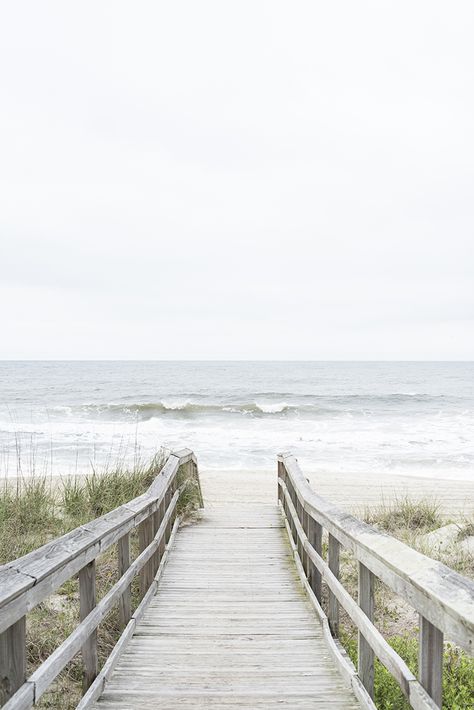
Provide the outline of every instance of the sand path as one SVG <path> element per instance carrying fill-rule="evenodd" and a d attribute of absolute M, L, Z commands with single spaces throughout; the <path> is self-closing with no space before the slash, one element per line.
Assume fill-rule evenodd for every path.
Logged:
<path fill-rule="evenodd" d="M 392 502 L 396 499 L 407 496 L 414 500 L 427 498 L 435 501 L 439 504 L 442 514 L 448 517 L 460 518 L 474 514 L 474 481 L 458 480 L 409 476 L 367 474 L 363 477 L 359 474 L 329 474 L 321 472 L 304 471 L 314 490 L 319 494 L 355 514 L 361 514 L 366 506 L 373 506 Z M 270 471 L 200 470 L 203 493 L 206 505 L 212 506 L 228 502 L 249 502 L 260 503 L 276 501 L 277 490 L 276 481 L 276 470 Z"/>

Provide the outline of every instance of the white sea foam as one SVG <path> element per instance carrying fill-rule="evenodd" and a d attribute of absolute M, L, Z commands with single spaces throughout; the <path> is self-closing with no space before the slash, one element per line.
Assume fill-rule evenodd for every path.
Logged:
<path fill-rule="evenodd" d="M 256 402 L 255 404 L 256 408 L 262 412 L 271 414 L 276 413 L 280 413 L 287 409 L 290 405 L 285 402 L 269 403 L 262 403 Z"/>
<path fill-rule="evenodd" d="M 162 400 L 161 403 L 164 409 L 168 410 L 181 411 L 186 409 L 192 403 L 188 400 Z"/>

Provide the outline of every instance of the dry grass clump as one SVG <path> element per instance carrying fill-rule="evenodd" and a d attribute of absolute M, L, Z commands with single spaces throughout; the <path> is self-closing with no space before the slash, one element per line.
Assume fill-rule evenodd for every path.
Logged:
<path fill-rule="evenodd" d="M 427 499 L 415 500 L 404 497 L 388 505 L 367 509 L 363 517 L 366 522 L 381 530 L 390 534 L 416 549 L 420 552 L 439 561 L 463 575 L 469 577 L 474 577 L 474 553 L 459 543 L 474 535 L 474 519 L 470 518 L 455 522 L 459 529 L 456 539 L 451 544 L 435 545 L 428 543 L 424 535 L 452 522 L 443 518 L 440 512 L 440 506 L 436 501 Z"/>
<path fill-rule="evenodd" d="M 458 535 L 458 541 L 462 541 L 470 537 L 474 537 L 474 515 L 471 519 L 467 519 L 461 524 L 460 529 Z"/>
<path fill-rule="evenodd" d="M 408 531 L 420 533 L 425 533 L 440 527 L 443 523 L 439 505 L 436 501 L 425 499 L 415 501 L 406 496 L 395 500 L 390 505 L 382 505 L 376 508 L 365 509 L 364 521 L 384 531 L 393 534 Z"/>

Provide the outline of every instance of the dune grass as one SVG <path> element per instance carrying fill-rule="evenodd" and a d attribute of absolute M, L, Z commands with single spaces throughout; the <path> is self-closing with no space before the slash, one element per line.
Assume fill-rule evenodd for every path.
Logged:
<path fill-rule="evenodd" d="M 419 533 L 429 532 L 443 525 L 443 519 L 440 512 L 440 505 L 434 500 L 427 499 L 413 500 L 407 496 L 397 498 L 388 505 L 381 505 L 374 508 L 366 508 L 364 516 L 365 522 L 374 525 L 384 532 L 400 535 L 404 531 Z"/>
<path fill-rule="evenodd" d="M 54 538 L 64 534 L 85 522 L 100 516 L 145 492 L 164 464 L 164 455 L 160 453 L 147 462 L 136 463 L 133 468 L 119 467 L 107 470 L 100 474 L 94 471 L 90 475 L 63 478 L 58 481 L 44 477 L 24 477 L 11 484 L 5 481 L 0 491 L 0 565 L 27 553 Z"/>

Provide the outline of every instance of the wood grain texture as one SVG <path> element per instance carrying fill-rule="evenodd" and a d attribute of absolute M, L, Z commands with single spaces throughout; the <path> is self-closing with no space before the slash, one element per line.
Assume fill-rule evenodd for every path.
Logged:
<path fill-rule="evenodd" d="M 8 629 L 0 635 L 0 707 L 4 705 L 8 699 L 15 694 L 25 681 L 26 673 L 26 618 L 22 617 Z"/>
<path fill-rule="evenodd" d="M 340 569 L 340 542 L 329 533 L 328 540 L 328 565 L 330 570 L 337 579 L 339 579 Z M 338 637 L 339 631 L 339 602 L 331 590 L 329 590 L 328 615 L 329 623 L 333 636 Z"/>
<path fill-rule="evenodd" d="M 123 576 L 130 566 L 130 534 L 128 533 L 120 538 L 117 544 L 117 550 L 118 574 L 119 578 Z M 125 628 L 130 620 L 131 616 L 131 586 L 129 585 L 122 595 L 119 602 L 119 621 L 121 629 Z"/>
<path fill-rule="evenodd" d="M 94 560 L 79 572 L 80 615 L 81 621 L 84 621 L 96 606 L 96 566 Z M 84 642 L 82 646 L 82 654 L 84 671 L 83 680 L 83 690 L 85 693 L 97 675 L 98 671 L 97 632 L 95 628 L 90 635 Z"/>
<path fill-rule="evenodd" d="M 281 517 L 276 506 L 244 504 L 231 508 L 215 508 L 204 513 L 199 523 L 179 530 L 156 594 L 137 625 L 133 636 L 108 680 L 95 708 L 157 708 L 170 710 L 176 708 L 322 708 L 346 710 L 361 707 L 336 670 L 318 622 L 298 579 Z"/>
<path fill-rule="evenodd" d="M 375 657 L 374 652 L 369 642 L 365 637 L 361 629 L 358 630 L 358 673 L 361 680 L 369 695 L 373 698 L 374 694 L 374 669 Z M 361 563 L 358 564 L 358 597 L 359 605 L 369 621 L 373 623 L 374 613 L 374 586 L 375 582 L 374 575 Z"/>
<path fill-rule="evenodd" d="M 421 616 L 420 618 L 419 637 L 419 679 L 422 685 L 440 708 L 442 705 L 442 687 L 443 665 L 443 655 L 444 649 L 442 632 Z"/>

